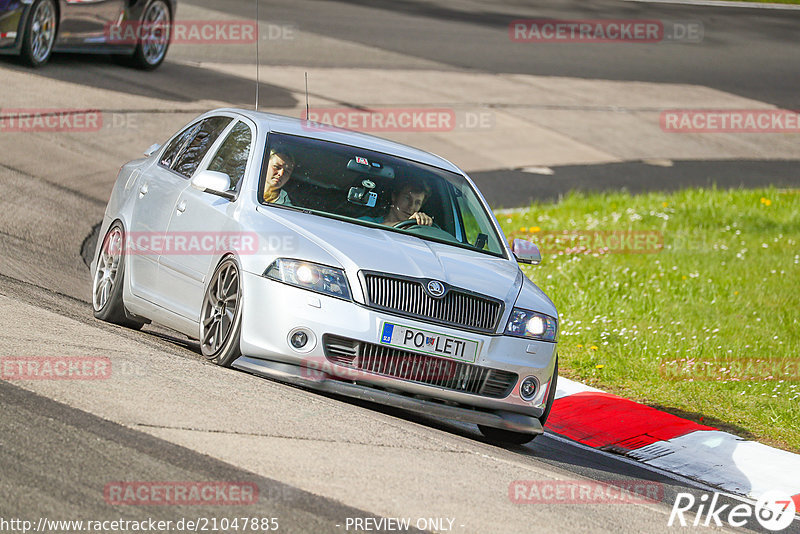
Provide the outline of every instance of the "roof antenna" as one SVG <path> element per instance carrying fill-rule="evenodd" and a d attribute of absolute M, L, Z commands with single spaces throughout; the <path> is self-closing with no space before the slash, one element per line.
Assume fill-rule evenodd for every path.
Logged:
<path fill-rule="evenodd" d="M 258 111 L 259 107 L 259 99 L 260 77 L 260 69 L 259 50 L 260 46 L 259 29 L 259 0 L 255 0 L 256 6 L 256 32 L 255 30 L 256 37 L 256 80 L 255 103 L 255 111 Z"/>
<path fill-rule="evenodd" d="M 306 120 L 310 120 L 309 102 L 308 89 L 308 74 L 306 70 L 305 75 L 305 85 L 306 107 Z"/>

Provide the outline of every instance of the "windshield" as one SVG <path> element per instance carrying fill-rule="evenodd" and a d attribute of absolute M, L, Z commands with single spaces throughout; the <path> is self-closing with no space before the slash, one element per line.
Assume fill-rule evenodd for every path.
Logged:
<path fill-rule="evenodd" d="M 397 231 L 412 234 L 424 239 L 445 243 L 498 256 L 505 256 L 501 240 L 492 223 L 492 217 L 484 208 L 473 189 L 463 176 L 424 164 L 381 153 L 336 143 L 282 134 L 271 133 L 269 138 L 270 149 L 265 157 L 259 189 L 261 203 L 271 203 L 309 210 L 318 215 L 331 216 L 383 231 Z"/>

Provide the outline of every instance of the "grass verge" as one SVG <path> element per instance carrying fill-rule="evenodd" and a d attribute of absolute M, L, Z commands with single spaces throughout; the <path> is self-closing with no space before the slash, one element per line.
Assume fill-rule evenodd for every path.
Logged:
<path fill-rule="evenodd" d="M 738 190 L 690 189 L 677 192 L 631 195 L 623 193 L 571 194 L 556 203 L 534 204 L 528 209 L 497 213 L 507 236 L 531 239 L 544 250 L 541 265 L 522 268 L 554 301 L 560 313 L 559 354 L 563 375 L 702 423 L 793 451 L 800 450 L 800 190 Z"/>
<path fill-rule="evenodd" d="M 731 0 L 734 1 L 744 2 L 757 3 L 768 3 L 783 4 L 787 4 L 800 5 L 800 0 Z"/>

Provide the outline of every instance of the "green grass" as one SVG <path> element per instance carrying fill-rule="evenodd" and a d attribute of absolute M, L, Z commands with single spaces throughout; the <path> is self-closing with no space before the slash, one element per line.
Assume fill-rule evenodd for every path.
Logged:
<path fill-rule="evenodd" d="M 660 231 L 664 247 L 654 253 L 564 253 L 544 253 L 542 264 L 523 269 L 551 298 L 560 312 L 559 350 L 561 374 L 703 423 L 791 450 L 800 451 L 800 379 L 797 371 L 800 347 L 800 191 L 690 189 L 674 193 L 628 194 L 570 194 L 558 203 L 535 204 L 528 209 L 497 215 L 508 237 L 526 237 L 535 242 L 551 231 Z M 678 361 L 682 366 L 713 364 L 714 373 L 702 374 L 697 367 L 671 379 L 663 373 L 667 361 Z M 725 373 L 726 364 L 758 359 L 761 367 L 752 373 Z M 775 369 L 770 379 L 763 366 Z"/>
<path fill-rule="evenodd" d="M 800 5 L 800 0 L 734 0 L 737 1 L 742 1 L 756 3 L 772 3 L 787 4 L 791 4 Z"/>

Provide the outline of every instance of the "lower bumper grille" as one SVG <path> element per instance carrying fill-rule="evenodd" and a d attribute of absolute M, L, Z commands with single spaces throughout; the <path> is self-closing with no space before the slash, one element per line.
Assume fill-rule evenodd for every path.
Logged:
<path fill-rule="evenodd" d="M 511 391 L 519 378 L 517 374 L 427 355 L 326 334 L 323 338 L 323 346 L 325 355 L 328 360 L 339 365 L 383 376 L 439 387 L 450 390 L 494 398 L 505 398 Z"/>

